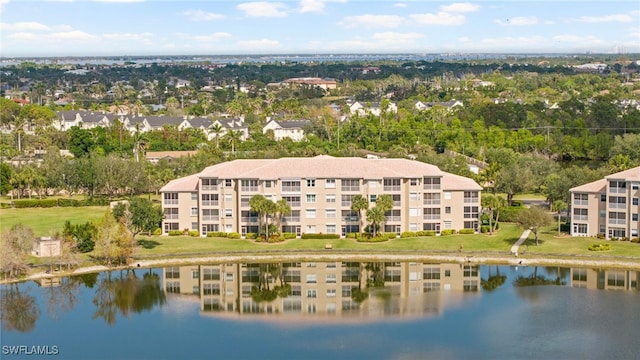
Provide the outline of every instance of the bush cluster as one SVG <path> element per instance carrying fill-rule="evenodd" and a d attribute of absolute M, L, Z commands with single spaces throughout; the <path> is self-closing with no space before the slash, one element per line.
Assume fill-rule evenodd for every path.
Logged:
<path fill-rule="evenodd" d="M 188 233 L 189 236 L 194 237 L 198 237 L 200 235 L 198 230 L 190 230 Z"/>
<path fill-rule="evenodd" d="M 303 234 L 301 235 L 301 239 L 339 239 L 340 237 L 340 235 L 336 234 L 323 234 L 319 233 L 321 234 Z"/>
<path fill-rule="evenodd" d="M 184 231 L 180 230 L 170 230 L 168 233 L 169 236 L 180 236 L 184 234 Z"/>
<path fill-rule="evenodd" d="M 443 229 L 445 230 L 441 230 L 441 234 L 442 236 L 455 234 L 457 232 L 453 229 Z"/>
<path fill-rule="evenodd" d="M 611 245 L 607 243 L 603 244 L 593 244 L 589 246 L 588 250 L 591 251 L 607 251 L 611 250 Z"/>
<path fill-rule="evenodd" d="M 108 206 L 110 202 L 108 198 L 89 198 L 80 200 L 64 198 L 54 199 L 31 199 L 13 200 L 13 207 L 18 208 L 44 208 L 57 207 L 73 207 L 96 206 Z"/>
<path fill-rule="evenodd" d="M 466 229 L 461 229 L 457 232 L 460 234 L 475 234 L 475 229 L 468 229 L 464 228 Z"/>

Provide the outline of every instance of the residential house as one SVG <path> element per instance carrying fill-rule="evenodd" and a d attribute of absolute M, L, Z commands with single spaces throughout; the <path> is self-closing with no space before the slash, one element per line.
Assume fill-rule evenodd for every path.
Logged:
<path fill-rule="evenodd" d="M 203 237 L 209 232 L 239 232 L 242 236 L 258 232 L 258 216 L 250 210 L 249 202 L 252 196 L 260 193 L 273 201 L 285 199 L 293 211 L 283 219 L 283 231 L 299 234 L 305 233 L 346 234 L 360 231 L 359 215 L 350 209 L 354 195 L 362 195 L 374 206 L 376 198 L 385 193 L 393 198 L 393 208 L 387 212 L 383 230 L 399 234 L 404 231 L 431 230 L 438 233 L 443 229 L 479 229 L 481 186 L 471 179 L 442 171 L 436 166 L 408 159 L 385 159 L 339 158 L 322 155 L 310 158 L 244 159 L 221 163 L 206 168 L 201 172 L 171 181 L 161 189 L 164 216 L 162 229 L 164 235 L 173 230 L 198 230 Z"/>
<path fill-rule="evenodd" d="M 640 167 L 637 167 L 609 175 L 602 179 L 570 189 L 571 195 L 571 236 L 603 236 L 609 239 L 614 238 L 621 238 L 638 237 L 640 207 L 639 203 L 640 193 Z"/>
<path fill-rule="evenodd" d="M 274 140 L 279 141 L 285 138 L 289 138 L 295 141 L 300 141 L 304 139 L 305 135 L 304 131 L 304 127 L 310 125 L 310 120 L 278 120 L 270 119 L 267 123 L 263 128 L 263 133 L 267 133 L 270 129 L 274 132 Z"/>
<path fill-rule="evenodd" d="M 367 114 L 371 114 L 375 116 L 380 116 L 382 111 L 380 102 L 373 102 L 369 103 L 359 102 L 356 101 L 349 105 L 350 113 L 353 115 L 357 114 L 363 116 Z M 390 102 L 386 112 L 397 113 L 397 106 L 394 102 Z"/>

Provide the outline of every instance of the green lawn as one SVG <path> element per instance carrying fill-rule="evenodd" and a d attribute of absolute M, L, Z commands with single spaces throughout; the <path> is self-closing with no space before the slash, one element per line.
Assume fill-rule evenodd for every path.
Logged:
<path fill-rule="evenodd" d="M 34 208 L 12 209 L 0 209 L 0 231 L 11 228 L 14 224 L 21 223 L 31 228 L 36 236 L 45 236 L 49 235 L 51 231 L 62 231 L 65 221 L 69 220 L 74 224 L 85 223 L 86 221 L 99 219 L 103 217 L 107 208 L 103 206 L 98 206 L 94 207 L 75 207 Z"/>

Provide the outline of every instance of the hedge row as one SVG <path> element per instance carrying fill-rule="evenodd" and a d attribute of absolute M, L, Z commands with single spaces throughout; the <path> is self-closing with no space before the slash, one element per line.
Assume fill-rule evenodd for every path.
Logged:
<path fill-rule="evenodd" d="M 34 199 L 14 200 L 12 203 L 14 208 L 32 208 L 71 207 L 98 206 L 108 206 L 110 203 L 109 199 L 105 198 L 91 198 L 80 200 L 74 199 L 60 198 L 58 199 Z"/>
<path fill-rule="evenodd" d="M 240 239 L 241 237 L 239 233 L 235 232 L 228 232 L 230 233 L 222 232 L 208 232 L 207 235 L 207 237 L 218 237 L 234 239 Z"/>
<path fill-rule="evenodd" d="M 341 235 L 337 234 L 302 234 L 301 237 L 301 239 L 339 239 Z"/>

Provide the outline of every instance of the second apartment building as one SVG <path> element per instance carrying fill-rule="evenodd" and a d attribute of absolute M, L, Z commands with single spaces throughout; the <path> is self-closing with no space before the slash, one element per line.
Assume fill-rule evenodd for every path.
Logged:
<path fill-rule="evenodd" d="M 355 195 L 363 195 L 374 207 L 376 198 L 385 193 L 393 198 L 393 209 L 387 212 L 384 231 L 399 234 L 404 231 L 432 230 L 438 233 L 443 229 L 473 229 L 478 231 L 481 211 L 480 194 L 482 188 L 474 180 L 442 171 L 437 166 L 406 159 L 385 159 L 339 158 L 323 155 L 311 158 L 290 158 L 247 160 L 236 160 L 210 166 L 199 173 L 171 181 L 161 189 L 164 215 L 163 224 L 163 234 L 173 230 L 198 230 L 203 237 L 209 232 L 239 232 L 243 237 L 248 233 L 258 232 L 258 216 L 250 210 L 249 202 L 252 196 L 261 194 L 275 202 L 285 198 L 293 211 L 283 219 L 283 231 L 299 234 L 305 233 L 345 234 L 360 231 L 358 214 L 351 210 L 352 200 Z"/>

